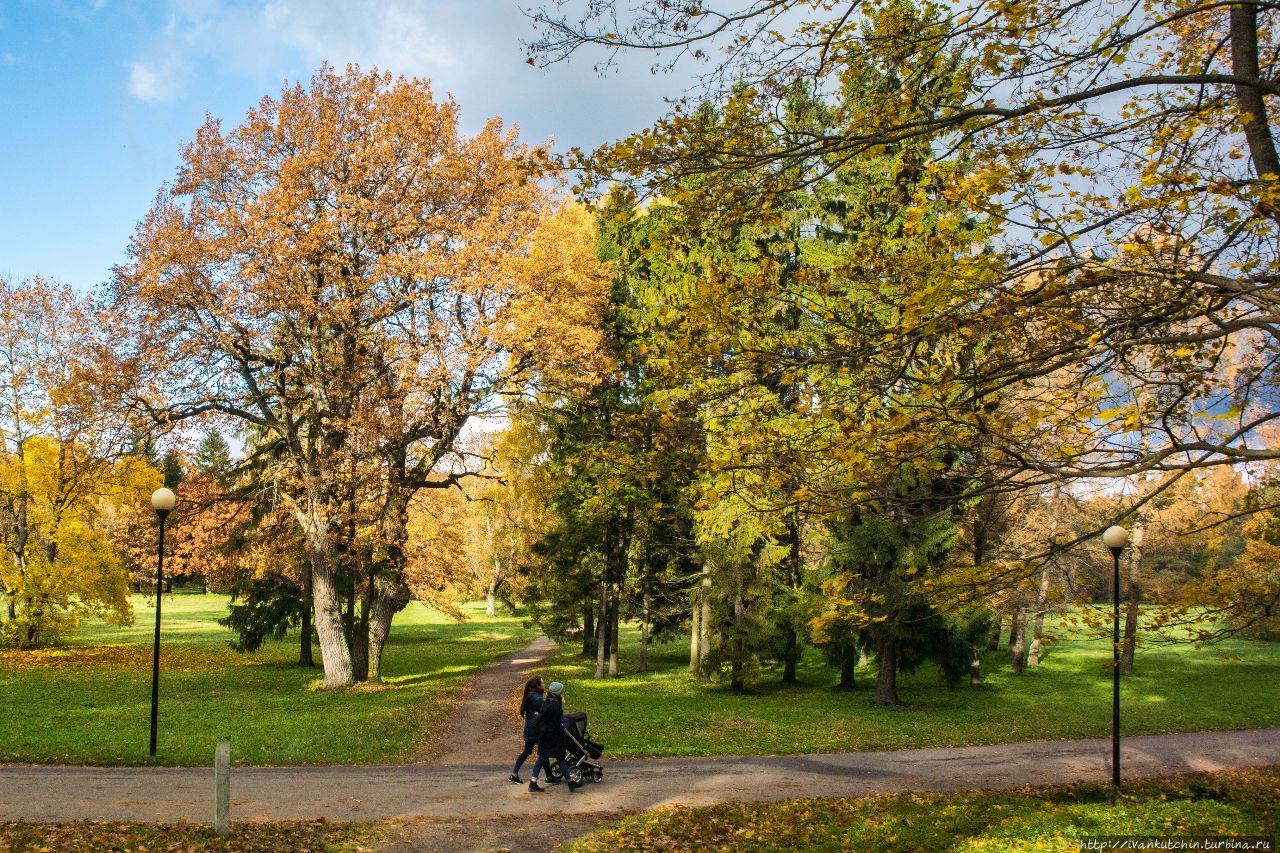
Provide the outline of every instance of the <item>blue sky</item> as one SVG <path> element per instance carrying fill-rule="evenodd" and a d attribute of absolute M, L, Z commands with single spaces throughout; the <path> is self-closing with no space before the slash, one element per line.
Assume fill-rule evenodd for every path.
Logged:
<path fill-rule="evenodd" d="M 163 182 L 173 177 L 181 149 L 208 112 L 233 125 L 264 95 L 278 93 L 284 80 L 305 80 L 324 60 L 340 66 L 350 62 L 431 78 L 436 93 L 452 92 L 462 108 L 464 131 L 473 131 L 491 114 L 519 125 L 526 142 L 555 138 L 556 147 L 592 146 L 645 126 L 664 111 L 662 97 L 679 95 L 686 83 L 680 76 L 649 74 L 653 57 L 634 56 L 606 78 L 595 75 L 590 55 L 544 70 L 527 66 L 521 42 L 533 35 L 519 3 L 502 0 L 283 0 L 0 0 L 0 275 L 15 280 L 40 274 L 88 290 L 109 279 L 111 266 L 123 260 L 130 236 Z"/>

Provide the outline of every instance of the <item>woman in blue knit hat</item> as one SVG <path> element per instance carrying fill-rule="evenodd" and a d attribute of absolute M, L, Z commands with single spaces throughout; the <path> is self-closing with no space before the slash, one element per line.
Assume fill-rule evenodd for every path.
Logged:
<path fill-rule="evenodd" d="M 572 793 L 582 784 L 573 781 L 564 759 L 565 753 L 563 723 L 563 704 L 564 684 L 557 681 L 549 685 L 535 726 L 538 736 L 538 757 L 533 768 L 529 786 L 530 792 L 542 792 L 546 789 L 539 786 L 538 780 L 542 770 L 545 766 L 550 774 L 549 762 L 553 759 L 558 762 L 561 773 Z"/>

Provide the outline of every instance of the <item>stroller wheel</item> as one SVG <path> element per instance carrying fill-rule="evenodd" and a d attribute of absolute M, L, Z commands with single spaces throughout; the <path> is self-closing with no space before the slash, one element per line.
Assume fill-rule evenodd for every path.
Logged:
<path fill-rule="evenodd" d="M 569 767 L 568 776 L 568 780 L 572 782 L 576 785 L 584 783 L 584 778 L 582 770 L 576 766 Z"/>
<path fill-rule="evenodd" d="M 599 768 L 592 770 L 590 777 L 591 781 L 598 783 L 603 781 L 603 770 Z"/>

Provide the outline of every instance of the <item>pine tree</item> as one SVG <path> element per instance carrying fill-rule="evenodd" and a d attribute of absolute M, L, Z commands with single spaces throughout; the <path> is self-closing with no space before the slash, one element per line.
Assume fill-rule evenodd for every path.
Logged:
<path fill-rule="evenodd" d="M 232 466 L 232 462 L 229 446 L 217 428 L 212 428 L 207 433 L 197 448 L 193 463 L 196 469 L 218 480 L 221 484 L 226 485 Z"/>

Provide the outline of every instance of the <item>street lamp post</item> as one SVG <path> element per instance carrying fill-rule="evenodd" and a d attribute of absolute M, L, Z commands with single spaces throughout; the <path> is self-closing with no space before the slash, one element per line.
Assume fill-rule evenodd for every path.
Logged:
<path fill-rule="evenodd" d="M 151 497 L 151 504 L 158 517 L 159 533 L 155 610 L 155 626 L 153 652 L 153 671 L 151 704 L 149 753 L 153 758 L 157 752 L 158 700 L 161 611 L 163 588 L 163 564 L 165 523 L 168 515 L 176 503 L 176 496 L 170 489 L 162 487 L 154 491 Z"/>
<path fill-rule="evenodd" d="M 1118 792 L 1120 784 L 1120 659 L 1121 653 L 1120 634 L 1120 561 L 1122 553 L 1129 540 L 1129 532 L 1123 526 L 1113 525 L 1102 534 L 1103 543 L 1107 546 L 1113 557 L 1113 697 L 1112 720 L 1112 779 L 1113 793 Z"/>

